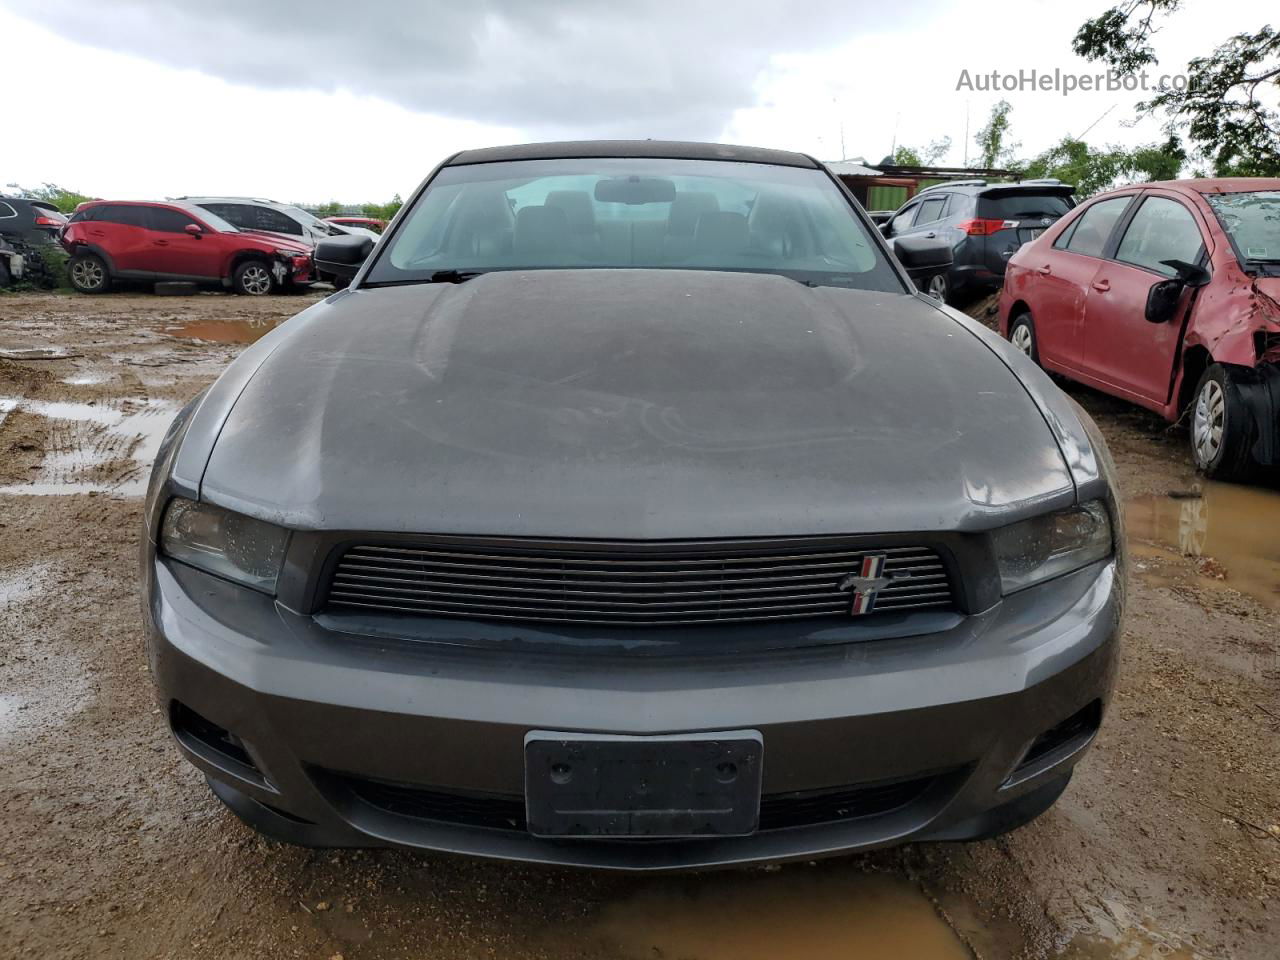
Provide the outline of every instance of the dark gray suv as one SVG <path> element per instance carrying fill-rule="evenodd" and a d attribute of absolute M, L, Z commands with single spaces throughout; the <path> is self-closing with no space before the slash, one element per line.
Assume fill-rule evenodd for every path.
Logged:
<path fill-rule="evenodd" d="M 1052 805 L 1098 730 L 1112 686 L 1123 600 L 1123 542 L 1108 455 L 1090 420 L 1026 357 L 974 321 L 918 293 L 852 195 L 807 155 L 736 147 L 647 141 L 553 144 L 465 151 L 444 162 L 412 197 L 372 253 L 354 237 L 322 241 L 319 257 L 362 264 L 348 289 L 315 304 L 246 350 L 171 426 L 148 489 L 142 568 L 151 673 L 178 747 L 236 813 L 264 834 L 307 845 L 412 847 L 562 864 L 649 870 L 811 857 L 908 841 L 986 837 L 1024 823 Z"/>
<path fill-rule="evenodd" d="M 1000 289 L 1008 260 L 1023 244 L 1035 238 L 1075 206 L 1073 186 L 1054 179 L 992 184 L 984 180 L 952 181 L 925 188 L 884 221 L 880 229 L 887 238 L 917 237 L 942 240 L 954 251 L 951 270 L 933 275 L 924 287 L 931 296 L 949 302 L 959 296 L 985 293 Z"/>

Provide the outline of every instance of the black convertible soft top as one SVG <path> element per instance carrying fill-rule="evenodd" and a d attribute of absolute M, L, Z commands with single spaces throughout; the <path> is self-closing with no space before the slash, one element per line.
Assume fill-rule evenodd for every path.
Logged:
<path fill-rule="evenodd" d="M 612 158 L 644 158 L 722 160 L 814 168 L 820 165 L 809 156 L 795 152 L 762 148 L 705 143 L 647 140 L 605 140 L 601 141 L 571 141 L 502 146 L 461 151 L 446 161 L 446 166 L 535 159 Z"/>

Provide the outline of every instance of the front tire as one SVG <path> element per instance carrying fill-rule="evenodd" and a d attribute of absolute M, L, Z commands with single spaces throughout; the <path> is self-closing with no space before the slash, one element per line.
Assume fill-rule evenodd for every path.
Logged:
<path fill-rule="evenodd" d="M 1246 479 L 1253 467 L 1249 451 L 1253 438 L 1253 418 L 1243 399 L 1230 367 L 1214 363 L 1207 368 L 1197 385 L 1191 411 L 1191 449 L 1196 466 L 1207 478 L 1228 481 Z"/>
<path fill-rule="evenodd" d="M 926 286 L 925 293 L 929 296 L 937 300 L 941 303 L 946 304 L 951 291 L 946 273 L 938 273 L 928 279 Z"/>
<path fill-rule="evenodd" d="M 99 256 L 89 253 L 80 253 L 73 256 L 68 263 L 68 273 L 72 286 L 79 292 L 87 294 L 100 294 L 110 289 L 111 277 L 105 261 Z"/>
<path fill-rule="evenodd" d="M 237 266 L 233 273 L 232 280 L 232 287 L 236 293 L 249 296 L 263 296 L 271 293 L 275 286 L 275 281 L 270 268 L 266 262 L 254 259 L 246 261 Z"/>
<path fill-rule="evenodd" d="M 1022 313 L 1014 319 L 1009 329 L 1009 340 L 1012 345 L 1035 363 L 1039 365 L 1038 347 L 1030 313 Z"/>

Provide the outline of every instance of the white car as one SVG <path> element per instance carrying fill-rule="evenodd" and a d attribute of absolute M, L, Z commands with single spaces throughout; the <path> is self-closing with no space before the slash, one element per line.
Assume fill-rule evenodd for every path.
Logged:
<path fill-rule="evenodd" d="M 272 232 L 299 238 L 312 245 L 322 239 L 345 235 L 367 235 L 377 239 L 378 235 L 369 230 L 329 223 L 294 205 L 258 198 L 234 197 L 184 197 L 179 199 L 210 211 L 240 229 Z"/>

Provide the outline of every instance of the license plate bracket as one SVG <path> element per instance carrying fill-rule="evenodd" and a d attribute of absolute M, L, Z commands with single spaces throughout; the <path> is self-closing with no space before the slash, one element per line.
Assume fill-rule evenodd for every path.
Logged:
<path fill-rule="evenodd" d="M 660 838 L 749 835 L 758 828 L 763 741 L 759 731 L 740 730 L 731 732 L 652 736 L 630 736 L 532 731 L 525 737 L 525 793 L 528 828 L 534 835 L 550 837 L 637 837 Z"/>

